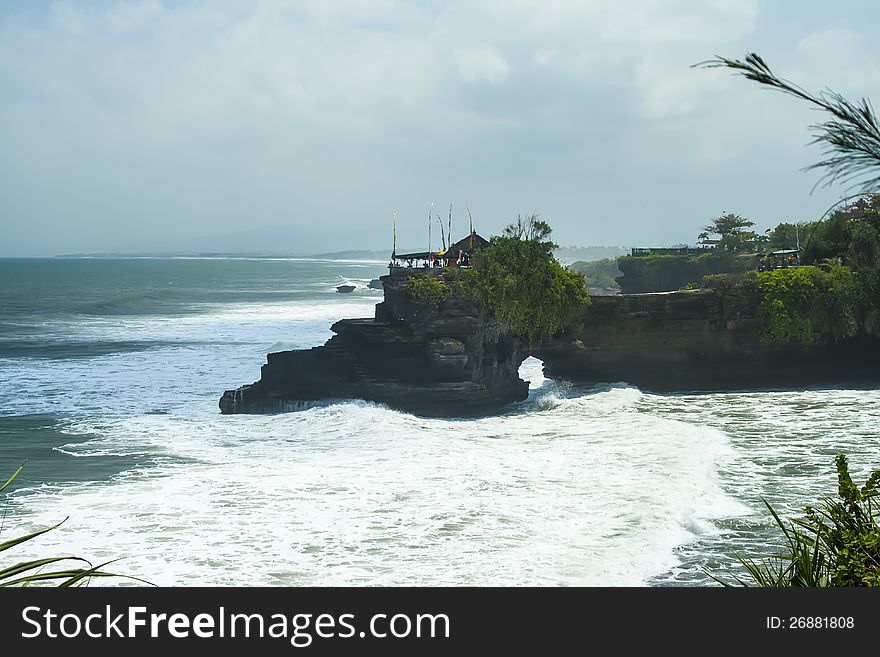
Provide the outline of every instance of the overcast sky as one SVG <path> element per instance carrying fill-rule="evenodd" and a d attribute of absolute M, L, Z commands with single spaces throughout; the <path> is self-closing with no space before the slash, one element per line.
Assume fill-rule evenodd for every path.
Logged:
<path fill-rule="evenodd" d="M 559 244 L 660 245 L 694 241 L 702 226 L 725 210 L 753 218 L 761 230 L 783 220 L 816 218 L 846 191 L 840 187 L 811 191 L 820 174 L 800 170 L 822 156 L 810 142 L 809 124 L 823 117 L 798 101 L 721 70 L 691 69 L 690 65 L 718 54 L 737 58 L 755 50 L 780 74 L 813 91 L 827 86 L 850 96 L 880 99 L 880 5 L 870 2 L 722 0 L 457 0 L 63 1 L 1 0 L 0 13 L 0 256 L 119 250 L 261 250 L 293 252 L 390 247 L 391 213 L 398 212 L 398 245 L 426 247 L 426 214 L 431 203 L 445 216 L 452 201 L 456 236 L 466 234 L 466 203 L 481 234 L 496 233 L 518 213 L 538 212 L 552 225 Z"/>

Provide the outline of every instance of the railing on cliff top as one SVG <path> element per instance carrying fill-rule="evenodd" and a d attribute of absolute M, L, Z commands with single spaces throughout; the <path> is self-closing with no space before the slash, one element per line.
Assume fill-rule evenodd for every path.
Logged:
<path fill-rule="evenodd" d="M 712 251 L 712 247 L 665 247 L 637 248 L 633 247 L 630 254 L 634 257 L 656 255 L 700 255 Z"/>
<path fill-rule="evenodd" d="M 394 276 L 409 276 L 424 275 L 439 276 L 448 268 L 443 267 L 408 266 L 389 265 L 389 275 Z"/>
<path fill-rule="evenodd" d="M 389 275 L 395 276 L 420 275 L 425 275 L 438 276 L 447 271 L 454 270 L 460 268 L 468 269 L 469 265 L 424 266 L 402 266 L 389 264 Z"/>

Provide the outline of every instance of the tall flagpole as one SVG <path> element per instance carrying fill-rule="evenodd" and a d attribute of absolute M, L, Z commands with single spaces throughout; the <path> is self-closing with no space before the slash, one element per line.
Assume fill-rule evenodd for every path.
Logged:
<path fill-rule="evenodd" d="M 449 244 L 451 247 L 452 243 L 451 238 L 452 234 L 451 230 L 452 224 L 452 212 L 453 206 L 451 202 L 450 205 L 449 211 L 448 230 Z"/>
<path fill-rule="evenodd" d="M 396 210 L 393 213 L 393 244 L 392 259 L 396 258 Z"/>

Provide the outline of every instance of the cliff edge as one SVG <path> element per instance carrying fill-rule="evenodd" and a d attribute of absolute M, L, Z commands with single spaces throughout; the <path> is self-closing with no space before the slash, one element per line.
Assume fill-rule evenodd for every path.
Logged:
<path fill-rule="evenodd" d="M 222 413 L 258 413 L 290 410 L 297 402 L 335 399 L 365 399 L 421 415 L 466 416 L 488 412 L 527 397 L 529 384 L 518 377 L 518 368 L 528 354 L 522 341 L 504 329 L 473 300 L 451 299 L 436 307 L 414 303 L 403 290 L 404 277 L 388 275 L 381 278 L 385 293 L 384 301 L 376 306 L 374 318 L 341 320 L 331 327 L 335 335 L 322 346 L 304 350 L 270 353 L 256 383 L 225 392 L 219 402 Z"/>
<path fill-rule="evenodd" d="M 626 382 L 645 389 L 661 391 L 785 387 L 847 382 L 857 383 L 880 380 L 880 337 L 874 332 L 839 340 L 829 328 L 820 326 L 812 342 L 770 343 L 763 336 L 764 321 L 759 317 L 760 296 L 756 290 L 742 289 L 719 290 L 699 289 L 669 292 L 592 297 L 592 306 L 583 313 L 580 327 L 568 330 L 539 346 L 533 354 L 544 361 L 544 376 L 564 378 L 584 382 Z"/>
<path fill-rule="evenodd" d="M 880 335 L 875 331 L 840 340 L 820 327 L 811 343 L 772 344 L 762 338 L 762 321 L 758 315 L 759 297 L 757 291 L 704 289 L 673 292 L 592 297 L 592 305 L 582 313 L 580 325 L 537 345 L 530 345 L 504 328 L 474 300 L 452 298 L 435 307 L 413 302 L 404 289 L 404 277 L 384 275 L 385 300 L 376 306 L 374 318 L 341 320 L 331 327 L 335 334 L 323 347 L 269 354 L 259 382 L 224 392 L 219 404 L 222 413 L 258 413 L 291 410 L 301 402 L 335 399 L 364 399 L 423 416 L 466 416 L 491 412 L 528 396 L 528 384 L 519 378 L 518 367 L 531 354 L 543 360 L 545 376 L 586 383 L 625 382 L 656 391 L 786 387 L 821 384 L 877 382 L 880 378 Z"/>

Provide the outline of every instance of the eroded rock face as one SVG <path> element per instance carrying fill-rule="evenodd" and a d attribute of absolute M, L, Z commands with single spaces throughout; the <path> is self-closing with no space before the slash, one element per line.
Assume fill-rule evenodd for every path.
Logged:
<path fill-rule="evenodd" d="M 269 354 L 259 382 L 223 393 L 220 403 L 222 413 L 256 413 L 288 410 L 303 402 L 332 399 L 362 399 L 383 403 L 395 408 L 423 415 L 459 416 L 485 413 L 527 397 L 529 385 L 518 377 L 518 368 L 528 354 L 523 343 L 484 314 L 476 302 L 454 299 L 437 308 L 414 304 L 401 290 L 402 278 L 384 276 L 385 301 L 377 305 L 374 319 L 343 319 L 331 327 L 335 334 L 325 345 L 308 350 L 288 351 Z"/>
<path fill-rule="evenodd" d="M 568 331 L 538 347 L 534 355 L 544 360 L 544 376 L 564 378 L 581 382 L 624 382 L 652 390 L 707 390 L 811 385 L 820 383 L 877 381 L 880 376 L 880 338 L 871 335 L 839 341 L 820 332 L 812 344 L 767 344 L 761 337 L 762 322 L 758 315 L 758 292 L 744 290 L 720 292 L 705 289 L 662 293 L 593 297 L 591 307 L 584 312 L 582 328 Z"/>
<path fill-rule="evenodd" d="M 333 399 L 365 399 L 421 415 L 462 416 L 486 413 L 527 397 L 529 385 L 518 377 L 518 368 L 529 354 L 543 359 L 545 376 L 587 383 L 624 382 L 650 390 L 673 391 L 760 388 L 848 382 L 859 383 L 880 381 L 880 334 L 869 329 L 863 337 L 840 340 L 819 332 L 813 344 L 770 345 L 762 341 L 757 292 L 700 290 L 592 298 L 592 306 L 584 311 L 582 325 L 532 349 L 484 314 L 477 302 L 453 300 L 436 309 L 413 303 L 401 290 L 402 279 L 384 276 L 385 301 L 377 305 L 374 319 L 345 319 L 333 325 L 334 335 L 323 347 L 269 354 L 259 382 L 225 392 L 219 403 L 223 413 L 253 413 L 292 410 L 305 402 Z"/>

